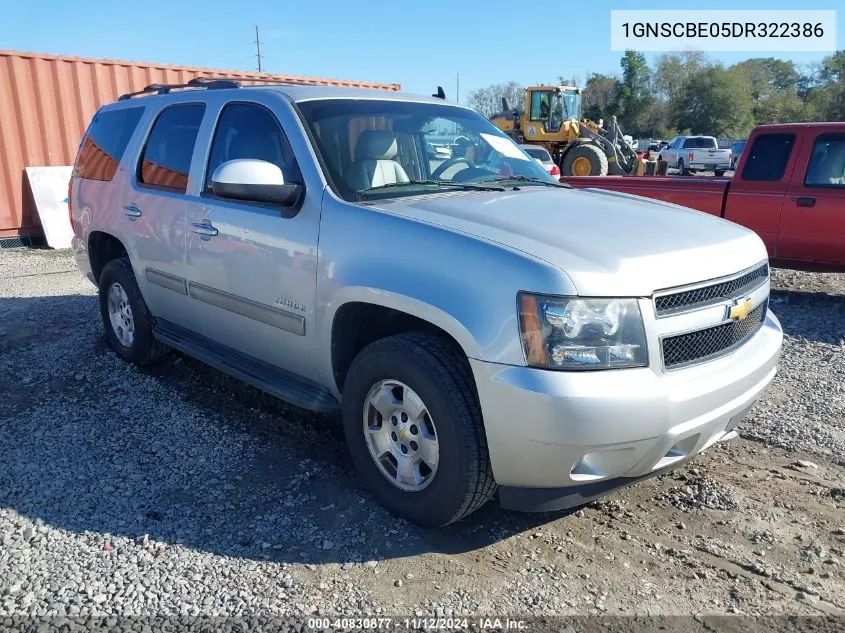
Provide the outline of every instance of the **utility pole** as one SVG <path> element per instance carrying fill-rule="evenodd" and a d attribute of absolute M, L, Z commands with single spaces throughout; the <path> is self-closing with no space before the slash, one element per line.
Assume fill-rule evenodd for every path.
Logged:
<path fill-rule="evenodd" d="M 460 104 L 460 90 L 459 73 L 457 73 L 456 76 L 456 102 Z"/>
<path fill-rule="evenodd" d="M 255 28 L 256 37 L 255 41 L 257 53 L 256 52 L 257 62 L 257 68 L 258 72 L 262 72 L 261 61 L 260 43 L 259 38 L 259 32 L 257 24 Z"/>

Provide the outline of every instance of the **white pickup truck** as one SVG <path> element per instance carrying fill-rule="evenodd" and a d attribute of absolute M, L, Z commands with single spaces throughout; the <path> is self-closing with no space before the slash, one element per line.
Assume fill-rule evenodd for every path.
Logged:
<path fill-rule="evenodd" d="M 673 138 L 667 147 L 662 150 L 659 159 L 666 162 L 670 168 L 677 168 L 681 175 L 688 175 L 697 171 L 713 171 L 716 176 L 723 176 L 724 172 L 731 169 L 731 151 L 727 149 L 719 149 L 716 139 L 711 136 L 685 136 L 681 135 Z"/>

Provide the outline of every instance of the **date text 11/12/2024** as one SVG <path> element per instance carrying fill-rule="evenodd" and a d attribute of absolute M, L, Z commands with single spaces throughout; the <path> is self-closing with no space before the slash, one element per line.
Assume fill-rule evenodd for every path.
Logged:
<path fill-rule="evenodd" d="M 527 621 L 507 618 L 489 617 L 463 618 L 459 617 L 455 618 L 421 617 L 389 618 L 391 617 L 310 618 L 307 623 L 308 629 L 333 631 L 342 630 L 391 630 L 437 630 L 450 631 L 473 630 L 527 630 Z"/>

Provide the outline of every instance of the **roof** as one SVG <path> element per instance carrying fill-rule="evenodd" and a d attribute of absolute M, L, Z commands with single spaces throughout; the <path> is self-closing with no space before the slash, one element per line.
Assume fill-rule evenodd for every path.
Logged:
<path fill-rule="evenodd" d="M 160 94 L 153 88 L 145 94 L 131 93 L 141 99 L 154 98 L 166 99 L 171 96 L 183 95 L 195 95 L 211 89 L 214 93 L 228 92 L 247 97 L 250 92 L 263 92 L 270 91 L 282 94 L 297 103 L 318 100 L 338 99 L 395 101 L 446 105 L 468 109 L 464 106 L 435 97 L 402 92 L 392 89 L 380 89 L 336 86 L 326 86 L 274 83 L 265 84 L 245 82 L 239 87 L 231 87 L 223 84 L 232 82 L 219 81 L 219 86 L 210 82 L 207 88 L 187 86 L 172 86 L 173 91 L 166 94 Z M 118 101 L 123 104 L 131 100 L 125 96 Z M 234 82 L 238 82 L 238 77 L 231 77 Z"/>
<path fill-rule="evenodd" d="M 280 86 L 254 86 L 260 89 L 271 89 L 281 91 L 290 97 L 293 101 L 298 102 L 321 99 L 368 99 L 389 100 L 453 105 L 459 107 L 463 107 L 455 103 L 431 96 L 413 94 L 408 92 L 325 86 L 295 85 L 284 85 Z"/>
<path fill-rule="evenodd" d="M 817 128 L 824 128 L 841 129 L 845 128 L 845 122 L 799 122 L 797 123 L 791 123 L 771 124 L 759 125 L 754 129 L 765 129 L 766 131 L 787 130 L 796 130 L 810 127 Z"/>

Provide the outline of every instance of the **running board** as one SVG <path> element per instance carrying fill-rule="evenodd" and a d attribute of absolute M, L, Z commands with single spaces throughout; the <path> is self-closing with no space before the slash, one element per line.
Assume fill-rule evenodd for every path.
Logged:
<path fill-rule="evenodd" d="M 316 412 L 325 413 L 338 413 L 341 409 L 340 404 L 330 391 L 308 380 L 258 359 L 217 343 L 192 331 L 162 319 L 157 319 L 153 331 L 154 337 L 163 343 L 196 359 L 293 405 Z"/>

